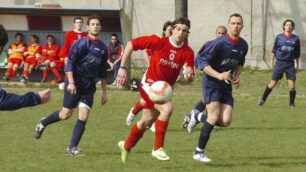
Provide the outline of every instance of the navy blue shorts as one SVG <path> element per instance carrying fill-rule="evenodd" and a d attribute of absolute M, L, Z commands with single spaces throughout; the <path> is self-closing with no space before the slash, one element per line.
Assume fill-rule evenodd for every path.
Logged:
<path fill-rule="evenodd" d="M 282 61 L 277 60 L 275 66 L 272 77 L 272 80 L 277 81 L 281 79 L 282 79 L 284 72 L 286 75 L 287 80 L 290 80 L 295 81 L 296 79 L 296 73 L 294 65 L 294 62 L 290 62 Z"/>
<path fill-rule="evenodd" d="M 202 96 L 203 96 L 204 104 L 208 104 L 213 101 L 217 101 L 223 104 L 225 104 L 229 105 L 233 107 L 234 101 L 234 99 L 232 95 L 232 90 L 231 85 L 218 84 L 216 83 L 210 82 L 212 83 L 203 83 Z"/>
<path fill-rule="evenodd" d="M 82 103 L 89 107 L 91 109 L 93 104 L 94 96 L 96 90 L 96 86 L 94 81 L 89 82 L 85 82 L 83 81 L 76 85 L 76 90 L 77 88 L 76 94 L 70 94 L 67 90 L 68 83 L 69 82 L 65 81 L 64 98 L 63 106 L 66 108 L 71 109 L 75 108 L 80 104 L 78 103 Z"/>

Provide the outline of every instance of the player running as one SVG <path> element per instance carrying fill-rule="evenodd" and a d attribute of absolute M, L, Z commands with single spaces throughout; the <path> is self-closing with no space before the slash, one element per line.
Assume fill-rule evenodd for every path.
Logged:
<path fill-rule="evenodd" d="M 207 113 L 207 118 L 201 130 L 197 146 L 193 154 L 193 159 L 202 162 L 209 162 L 212 160 L 207 157 L 204 151 L 209 140 L 211 131 L 216 124 L 225 127 L 229 126 L 231 121 L 234 101 L 232 94 L 232 84 L 239 84 L 239 76 L 245 61 L 245 57 L 248 51 L 248 44 L 244 39 L 240 37 L 240 33 L 243 27 L 243 19 L 241 15 L 235 13 L 230 16 L 228 22 L 229 33 L 225 36 L 222 36 L 205 45 L 198 54 L 196 58 L 198 63 L 198 68 L 204 72 L 202 83 L 203 87 L 203 98 L 206 105 Z"/>
<path fill-rule="evenodd" d="M 165 161 L 170 159 L 164 148 L 164 142 L 169 120 L 173 111 L 173 106 L 171 101 L 163 104 L 154 104 L 149 98 L 147 92 L 151 84 L 159 80 L 168 82 L 172 86 L 174 85 L 183 65 L 186 64 L 187 68 L 185 76 L 186 80 L 191 82 L 194 77 L 194 54 L 192 50 L 185 41 L 189 33 L 190 25 L 190 21 L 185 18 L 178 18 L 173 23 L 173 36 L 161 38 L 156 35 L 139 37 L 131 40 L 127 45 L 122 60 L 122 64 L 118 74 L 117 81 L 120 86 L 127 82 L 127 61 L 130 57 L 133 51 L 148 49 L 153 49 L 149 66 L 142 80 L 140 91 L 142 99 L 146 102 L 143 109 L 143 114 L 141 118 L 137 123 L 133 125 L 130 133 L 125 141 L 119 141 L 118 146 L 121 151 L 121 158 L 123 163 L 126 163 L 128 155 L 131 150 L 141 138 L 146 130 L 151 127 L 154 120 L 156 124 L 155 139 L 154 147 L 152 151 L 152 156 L 162 161 Z"/>
<path fill-rule="evenodd" d="M 39 139 L 47 126 L 59 121 L 68 119 L 71 117 L 74 108 L 78 107 L 78 118 L 74 127 L 70 144 L 67 149 L 66 155 L 82 156 L 83 152 L 77 147 L 83 134 L 93 103 L 96 86 L 95 79 L 99 77 L 102 79 L 101 84 L 102 95 L 101 98 L 101 104 L 103 105 L 107 102 L 106 87 L 107 79 L 106 81 L 107 57 L 108 57 L 107 50 L 107 46 L 99 39 L 99 35 L 102 29 L 102 22 L 100 17 L 94 15 L 88 17 L 87 25 L 88 27 L 88 37 L 85 37 L 76 42 L 72 47 L 70 51 L 68 61 L 64 71 L 68 74 L 65 80 L 64 101 L 61 111 L 56 111 L 47 117 L 40 120 L 35 129 L 35 138 Z"/>
<path fill-rule="evenodd" d="M 201 122 L 205 123 L 207 116 L 206 117 L 205 113 L 199 113 L 202 112 L 205 110 L 205 105 L 203 99 L 202 99 L 198 101 L 195 106 L 190 112 L 186 114 L 183 120 L 182 127 L 183 128 L 187 128 L 187 130 L 190 134 L 194 128 L 198 124 Z M 222 26 L 217 26 L 215 32 L 216 38 L 220 38 L 219 37 L 227 34 L 227 29 L 226 27 L 221 25 Z M 188 129 L 187 127 L 191 118 L 193 121 L 194 125 L 190 125 L 190 126 Z M 197 61 L 195 61 L 195 65 L 197 68 Z M 203 51 L 203 50 L 204 45 L 201 50 L 200 48 L 200 51 Z M 210 41 L 205 44 L 209 44 Z"/>

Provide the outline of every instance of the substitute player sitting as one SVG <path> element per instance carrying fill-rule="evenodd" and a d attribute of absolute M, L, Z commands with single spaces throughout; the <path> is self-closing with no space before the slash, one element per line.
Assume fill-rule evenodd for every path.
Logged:
<path fill-rule="evenodd" d="M 187 71 L 185 77 L 188 81 L 192 81 L 194 77 L 194 54 L 192 50 L 185 41 L 189 33 L 190 25 L 190 21 L 185 18 L 178 18 L 173 23 L 174 28 L 172 36 L 161 38 L 156 35 L 139 37 L 131 40 L 127 45 L 122 60 L 121 67 L 118 73 L 117 81 L 119 85 L 124 85 L 127 81 L 127 67 L 128 61 L 133 51 L 148 49 L 153 49 L 150 61 L 150 65 L 143 77 L 140 89 L 142 99 L 146 102 L 143 110 L 143 114 L 141 118 L 137 123 L 133 125 L 130 133 L 125 141 L 119 141 L 118 146 L 121 152 L 121 159 L 123 163 L 126 163 L 128 155 L 131 150 L 141 138 L 146 130 L 149 129 L 154 121 L 156 122 L 155 141 L 152 152 L 152 156 L 162 161 L 169 160 L 170 158 L 166 153 L 164 146 L 164 142 L 169 120 L 173 111 L 173 106 L 171 101 L 163 104 L 156 104 L 150 100 L 147 93 L 152 83 L 159 80 L 168 82 L 172 86 L 174 85 L 183 65 L 187 64 Z"/>
<path fill-rule="evenodd" d="M 42 46 L 38 44 L 39 40 L 38 36 L 33 34 L 31 35 L 30 36 L 30 43 L 24 53 L 25 58 L 23 70 L 23 75 L 21 81 L 22 82 L 26 82 L 29 80 L 29 76 L 31 73 L 33 69 L 35 69 L 38 63 L 37 60 L 39 58 L 41 58 Z"/>
<path fill-rule="evenodd" d="M 56 63 L 59 59 L 58 54 L 60 50 L 60 49 L 59 45 L 55 43 L 55 40 L 53 35 L 48 35 L 46 38 L 47 42 L 48 43 L 44 45 L 42 49 L 42 54 L 45 61 L 43 63 L 44 66 L 43 71 L 43 75 L 42 82 L 46 82 L 47 81 L 48 73 L 49 68 L 53 73 L 57 79 L 58 84 L 59 83 L 64 81 L 63 80 L 61 75 L 59 72 L 57 63 Z"/>
<path fill-rule="evenodd" d="M 19 33 L 16 33 L 15 38 L 15 43 L 14 43 L 9 46 L 8 53 L 8 60 L 7 69 L 5 75 L 3 79 L 8 81 L 13 77 L 16 75 L 17 71 L 21 66 L 23 64 L 24 52 L 26 48 L 26 44 L 23 41 L 23 34 Z"/>

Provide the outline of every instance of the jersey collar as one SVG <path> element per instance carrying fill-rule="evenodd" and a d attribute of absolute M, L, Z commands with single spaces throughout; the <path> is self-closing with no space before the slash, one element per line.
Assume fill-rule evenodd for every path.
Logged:
<path fill-rule="evenodd" d="M 227 37 L 230 42 L 235 45 L 237 45 L 240 41 L 240 36 L 239 38 L 235 40 L 231 37 L 229 36 L 231 35 L 227 34 Z"/>
<path fill-rule="evenodd" d="M 184 44 L 184 43 L 183 41 L 181 45 L 176 45 L 171 39 L 171 37 L 169 37 L 169 40 L 170 44 L 176 48 L 181 48 Z"/>

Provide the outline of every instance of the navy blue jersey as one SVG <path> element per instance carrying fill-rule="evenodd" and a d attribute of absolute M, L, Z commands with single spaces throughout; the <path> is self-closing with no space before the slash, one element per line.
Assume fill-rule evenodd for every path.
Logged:
<path fill-rule="evenodd" d="M 232 40 L 227 34 L 216 39 L 205 44 L 202 48 L 198 53 L 196 57 L 199 69 L 202 70 L 209 65 L 216 71 L 220 73 L 231 70 L 233 72 L 239 65 L 243 66 L 245 62 L 245 57 L 248 51 L 248 45 L 242 37 L 238 40 Z M 204 74 L 203 77 L 203 83 L 209 84 L 212 82 L 217 83 L 221 83 L 222 85 L 226 84 L 225 82 Z"/>
<path fill-rule="evenodd" d="M 210 43 L 214 41 L 212 40 L 210 41 L 209 41 L 203 44 L 203 45 L 199 51 L 198 50 L 198 55 L 199 53 L 204 51 L 204 48 L 207 48 Z M 199 68 L 199 64 L 200 62 L 198 61 L 202 61 L 198 58 L 195 58 L 195 66 L 196 68 L 201 70 L 201 71 L 203 70 Z"/>
<path fill-rule="evenodd" d="M 298 36 L 293 34 L 290 36 L 289 37 L 287 36 L 283 33 L 282 33 L 276 36 L 272 51 L 275 55 L 277 60 L 284 61 L 293 62 L 295 58 L 296 59 L 300 57 L 300 40 Z"/>
<path fill-rule="evenodd" d="M 102 41 L 98 40 L 93 40 L 88 37 L 84 37 L 79 40 L 73 44 L 72 48 L 70 49 L 68 61 L 65 67 L 65 72 L 69 72 L 69 71 L 73 72 L 74 79 L 78 80 L 82 79 L 83 81 L 84 79 L 92 81 L 97 78 L 106 79 L 107 74 L 106 72 L 107 66 L 107 62 L 108 54 L 107 47 Z"/>

